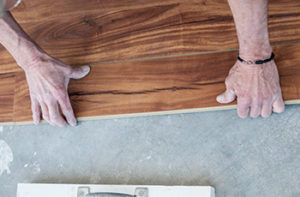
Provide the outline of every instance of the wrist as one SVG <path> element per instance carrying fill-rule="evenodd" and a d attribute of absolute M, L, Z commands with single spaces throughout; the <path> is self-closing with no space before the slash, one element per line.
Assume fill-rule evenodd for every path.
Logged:
<path fill-rule="evenodd" d="M 46 53 L 27 35 L 16 22 L 13 18 L 9 12 L 5 12 L 3 17 L 0 20 L 0 42 L 9 52 L 14 58 L 19 66 L 24 69 L 25 69 L 38 59 L 45 57 Z"/>
<path fill-rule="evenodd" d="M 26 39 L 24 40 L 21 39 L 19 43 L 19 47 L 14 51 L 12 55 L 13 55 L 18 65 L 24 70 L 28 69 L 30 67 L 35 64 L 35 62 L 39 61 L 41 59 L 46 55 L 47 55 L 40 47 L 33 42 L 29 40 Z"/>
<path fill-rule="evenodd" d="M 257 43 L 245 44 L 241 45 L 240 43 L 239 53 L 239 56 L 244 59 L 249 60 L 258 60 L 265 59 L 269 58 L 272 52 L 272 48 L 269 42 L 265 42 L 267 43 Z"/>

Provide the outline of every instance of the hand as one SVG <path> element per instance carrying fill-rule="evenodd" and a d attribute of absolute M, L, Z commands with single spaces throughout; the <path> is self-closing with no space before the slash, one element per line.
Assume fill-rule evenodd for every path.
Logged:
<path fill-rule="evenodd" d="M 24 32 L 9 12 L 5 12 L 0 20 L 0 42 L 10 53 L 14 58 L 20 67 L 24 69 L 29 87 L 31 100 L 34 124 L 38 124 L 40 121 L 40 107 L 44 119 L 53 125 L 64 126 L 68 123 L 73 126 L 76 126 L 76 121 L 67 91 L 68 85 L 70 78 L 78 79 L 87 75 L 90 69 L 89 66 L 84 66 L 76 68 L 72 68 L 71 66 L 65 64 L 60 61 L 49 56 Z M 65 118 L 60 114 L 59 105 Z"/>
<path fill-rule="evenodd" d="M 88 74 L 90 70 L 90 66 L 82 66 L 77 68 L 73 68 L 70 66 L 63 63 L 62 62 L 47 55 L 45 55 L 33 60 L 27 65 L 19 65 L 24 69 L 30 92 L 31 103 L 34 123 L 37 124 L 40 122 L 40 107 L 41 109 L 43 118 L 53 126 L 57 126 L 64 127 L 67 123 L 73 126 L 76 126 L 76 121 L 71 104 L 69 98 L 67 90 L 69 81 L 71 78 L 76 79 L 82 78 Z M 59 106 L 65 118 L 65 120 L 60 113 Z"/>
<path fill-rule="evenodd" d="M 250 114 L 251 118 L 255 118 L 259 116 L 266 117 L 270 116 L 272 112 L 280 113 L 284 111 L 284 103 L 282 97 L 279 79 L 278 71 L 275 63 L 273 60 L 269 62 L 261 65 L 248 65 L 239 61 L 237 61 L 230 71 L 228 76 L 225 81 L 226 87 L 226 91 L 222 94 L 217 97 L 217 101 L 220 103 L 229 103 L 235 100 L 237 96 L 238 109 L 237 110 L 238 114 L 241 118 L 245 118 Z"/>

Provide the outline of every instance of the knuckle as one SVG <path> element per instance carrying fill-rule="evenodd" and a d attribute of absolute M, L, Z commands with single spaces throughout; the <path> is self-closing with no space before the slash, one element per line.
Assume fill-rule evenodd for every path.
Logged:
<path fill-rule="evenodd" d="M 272 101 L 273 97 L 273 95 L 269 94 L 267 95 L 263 95 L 259 98 L 262 98 L 260 99 L 264 101 L 262 102 L 268 103 Z"/>
<path fill-rule="evenodd" d="M 272 100 L 273 96 L 272 94 L 263 94 L 262 97 L 264 100 Z"/>
<path fill-rule="evenodd" d="M 66 99 L 66 95 L 64 91 L 65 90 L 60 89 L 62 90 L 57 90 L 55 94 L 55 97 L 60 100 L 65 100 Z"/>
<path fill-rule="evenodd" d="M 43 96 L 41 100 L 42 101 L 46 103 L 47 104 L 51 104 L 55 101 L 53 96 L 51 94 L 47 93 L 44 95 Z"/>
<path fill-rule="evenodd" d="M 60 100 L 60 105 L 63 111 L 66 112 L 73 112 L 72 106 L 71 105 L 67 97 L 66 99 Z"/>
<path fill-rule="evenodd" d="M 35 117 L 39 116 L 40 112 L 38 110 L 34 109 L 32 109 L 32 112 L 33 116 L 37 116 Z"/>
<path fill-rule="evenodd" d="M 54 87 L 54 93 L 57 94 L 61 93 L 65 91 L 65 89 L 62 85 L 58 85 Z"/>
<path fill-rule="evenodd" d="M 64 69 L 64 73 L 67 75 L 71 75 L 73 72 L 73 68 L 71 66 L 67 65 L 65 65 Z"/>
<path fill-rule="evenodd" d="M 252 102 L 251 107 L 252 114 L 253 113 L 255 113 L 256 114 L 259 110 L 261 106 L 260 102 L 258 101 L 254 101 L 256 102 Z"/>
<path fill-rule="evenodd" d="M 238 98 L 241 100 L 250 100 L 251 99 L 251 95 L 248 95 L 250 94 L 246 91 L 242 89 L 238 88 L 237 92 L 236 90 Z"/>
<path fill-rule="evenodd" d="M 254 107 L 255 109 L 259 108 L 262 104 L 263 103 L 263 99 L 257 98 L 253 99 L 252 100 L 251 107 Z"/>
<path fill-rule="evenodd" d="M 238 104 L 243 106 L 246 105 L 250 104 L 250 99 L 246 97 L 239 97 L 238 102 Z"/>
<path fill-rule="evenodd" d="M 273 101 L 273 98 L 271 97 L 266 97 L 268 98 L 263 98 L 262 101 L 263 104 L 271 105 Z"/>
<path fill-rule="evenodd" d="M 261 93 L 258 93 L 253 96 L 252 97 L 253 102 L 255 103 L 259 103 L 263 101 L 265 96 Z"/>
<path fill-rule="evenodd" d="M 73 112 L 73 110 L 71 106 L 69 105 L 67 105 L 64 107 L 66 112 L 70 114 L 74 113 Z"/>
<path fill-rule="evenodd" d="M 38 119 L 39 118 L 39 114 L 35 113 L 32 114 L 33 119 Z"/>
<path fill-rule="evenodd" d="M 60 121 L 60 117 L 58 115 L 54 115 L 56 116 L 51 117 L 51 121 L 58 122 Z"/>

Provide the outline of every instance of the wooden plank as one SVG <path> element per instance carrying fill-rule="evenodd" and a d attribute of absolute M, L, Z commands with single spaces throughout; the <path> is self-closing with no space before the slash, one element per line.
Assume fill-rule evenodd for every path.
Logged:
<path fill-rule="evenodd" d="M 235 61 L 236 52 L 229 52 L 215 53 L 168 58 L 164 58 L 149 60 L 97 65 L 92 67 L 91 73 L 84 79 L 71 81 L 69 88 L 70 96 L 75 113 L 77 117 L 103 116 L 144 113 L 169 111 L 189 109 L 214 109 L 225 106 L 217 103 L 215 99 L 217 95 L 225 90 L 224 80 Z M 298 65 L 300 61 L 300 44 L 275 47 L 276 60 L 280 74 L 283 94 L 285 100 L 293 100 L 300 99 L 300 68 Z M 27 121 L 31 120 L 30 100 L 24 74 L 18 72 L 17 81 L 17 88 L 15 102 L 14 121 Z"/>
<path fill-rule="evenodd" d="M 44 197 L 77 197 L 78 189 L 83 187 L 84 188 L 89 188 L 90 192 L 96 193 L 97 192 L 103 192 L 122 193 L 130 195 L 134 195 L 136 188 L 148 188 L 148 197 L 183 197 L 187 196 L 192 197 L 215 197 L 215 188 L 208 186 L 164 186 L 142 185 L 83 185 L 61 184 L 18 184 L 17 197 L 40 197 L 41 195 Z"/>
<path fill-rule="evenodd" d="M 227 53 L 223 56 L 223 63 L 218 62 L 212 55 L 189 56 L 178 58 L 169 58 L 147 61 L 141 61 L 93 66 L 90 74 L 85 78 L 81 80 L 74 80 L 70 83 L 69 90 L 75 113 L 78 117 L 87 116 L 93 116 L 144 112 L 172 110 L 187 108 L 202 107 L 210 106 L 212 101 L 209 97 L 217 91 L 222 91 L 224 77 L 233 63 L 235 58 L 233 53 Z M 25 76 L 22 72 L 17 74 L 17 88 L 15 102 L 15 121 L 24 121 L 31 120 L 30 102 L 27 85 L 25 82 Z M 207 65 L 211 65 L 210 67 L 212 72 L 208 73 Z M 214 100 L 212 105 L 218 105 Z M 230 60 L 232 63 L 226 65 Z"/>
<path fill-rule="evenodd" d="M 91 0 L 87 1 L 83 0 L 66 0 L 62 1 L 54 0 L 23 0 L 18 7 L 13 10 L 15 16 L 21 23 L 28 22 L 35 22 L 49 20 L 49 19 L 66 18 L 66 17 L 71 18 L 75 16 L 95 13 L 103 15 L 124 10 L 136 9 L 154 6 L 160 6 L 172 4 L 176 4 L 182 2 L 182 0 L 163 0 L 165 1 L 157 0 L 149 0 L 145 1 L 135 0 Z"/>
<path fill-rule="evenodd" d="M 24 2 L 14 13 L 26 31 L 50 54 L 69 64 L 75 65 L 80 64 L 87 64 L 120 60 L 154 57 L 230 49 L 238 47 L 234 25 L 229 7 L 226 1 L 211 0 L 207 1 L 170 0 L 164 1 L 151 0 L 146 3 L 144 1 L 130 0 L 123 1 L 117 0 L 106 0 L 101 2 L 94 0 L 86 2 L 81 0 L 71 1 L 44 0 L 40 1 L 24 1 Z M 271 42 L 275 44 L 291 42 L 300 42 L 300 1 L 284 0 L 271 1 L 269 15 L 270 21 L 269 25 Z M 0 67 L 0 73 L 20 71 L 10 56 L 1 48 L 0 57 L 4 65 Z"/>
<path fill-rule="evenodd" d="M 13 103 L 14 95 L 15 79 L 15 75 L 13 74 L 0 74 L 0 89 L 1 87 L 0 96 L 0 121 L 3 122 L 12 122 L 13 120 L 13 116 L 12 118 L 13 112 Z"/>
<path fill-rule="evenodd" d="M 88 2 L 83 0 L 66 0 L 62 1 L 52 0 L 23 0 L 18 7 L 13 10 L 13 12 L 18 21 L 22 23 L 31 22 L 43 21 L 56 18 L 63 18 L 67 17 L 71 18 L 75 16 L 94 13 L 100 14 L 102 15 L 123 10 L 137 9 L 156 6 L 160 6 L 174 4 L 179 4 L 192 5 L 189 16 L 194 16 L 194 14 L 201 14 L 201 12 L 205 12 L 205 14 L 218 16 L 222 14 L 231 15 L 227 2 L 220 0 L 163 0 L 165 1 L 157 0 L 149 0 L 145 1 L 135 0 L 89 0 Z M 287 15 L 292 15 L 299 14 L 299 2 L 292 0 L 273 0 L 269 2 L 269 14 L 272 17 L 284 17 Z"/>
<path fill-rule="evenodd" d="M 31 120 L 31 104 L 30 99 L 29 90 L 24 72 L 16 72 L 15 75 L 15 84 L 14 104 L 13 120 L 14 122 L 18 121 Z M 4 122 L 2 121 L 0 120 L 0 122 Z"/>

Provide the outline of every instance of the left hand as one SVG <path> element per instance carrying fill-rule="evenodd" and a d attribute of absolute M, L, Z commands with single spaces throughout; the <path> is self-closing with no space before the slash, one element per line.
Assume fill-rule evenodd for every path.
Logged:
<path fill-rule="evenodd" d="M 64 127 L 67 123 L 73 126 L 76 126 L 76 121 L 70 101 L 67 90 L 69 82 L 71 78 L 75 79 L 79 79 L 84 77 L 88 74 L 90 70 L 90 66 L 84 66 L 73 68 L 71 66 L 67 65 L 60 61 L 45 54 L 30 62 L 27 63 L 27 65 L 19 65 L 24 69 L 30 92 L 31 103 L 34 123 L 37 124 L 40 122 L 40 115 L 42 110 L 42 117 L 53 126 L 57 126 Z M 60 114 L 59 105 L 65 118 Z"/>

